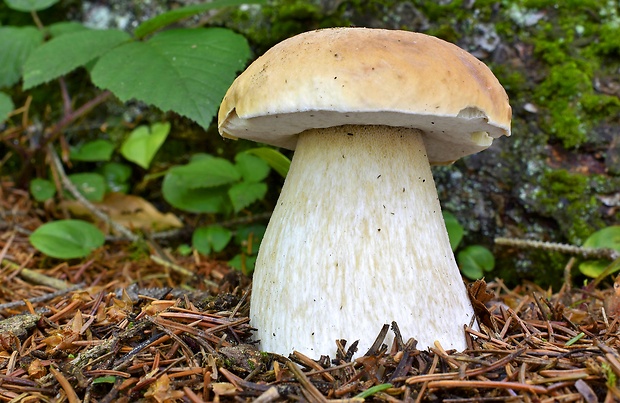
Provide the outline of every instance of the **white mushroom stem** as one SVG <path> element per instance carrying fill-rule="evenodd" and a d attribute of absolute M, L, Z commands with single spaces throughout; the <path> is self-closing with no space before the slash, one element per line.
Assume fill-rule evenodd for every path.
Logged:
<path fill-rule="evenodd" d="M 405 340 L 413 336 L 418 342 L 418 348 L 423 349 L 438 340 L 445 349 L 466 349 L 464 326 L 472 321 L 473 311 L 451 249 L 421 133 L 417 130 L 382 126 L 341 126 L 307 131 L 300 135 L 291 167 L 261 246 L 255 269 L 251 306 L 251 324 L 258 329 L 257 337 L 263 350 L 286 355 L 296 350 L 315 358 L 325 354 L 335 357 L 336 339 L 346 339 L 349 344 L 359 339 L 359 354 L 364 354 L 372 344 L 383 325 L 396 321 Z"/>

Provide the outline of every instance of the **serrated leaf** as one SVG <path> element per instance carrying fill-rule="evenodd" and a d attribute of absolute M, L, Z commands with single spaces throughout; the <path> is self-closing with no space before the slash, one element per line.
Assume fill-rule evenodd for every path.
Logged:
<path fill-rule="evenodd" d="M 85 143 L 78 147 L 72 149 L 70 153 L 70 159 L 76 161 L 109 161 L 114 150 L 114 145 L 109 140 L 99 139 Z"/>
<path fill-rule="evenodd" d="M 159 15 L 140 24 L 136 29 L 134 33 L 136 38 L 141 38 L 182 19 L 188 18 L 212 9 L 221 8 L 229 6 L 236 6 L 244 4 L 264 4 L 266 0 L 215 0 L 208 3 L 188 6 L 179 8 Z"/>
<path fill-rule="evenodd" d="M 267 191 L 267 185 L 264 183 L 241 182 L 232 186 L 228 191 L 235 213 L 240 211 L 254 202 L 263 198 Z"/>
<path fill-rule="evenodd" d="M 97 30 L 88 29 L 61 35 L 52 39 L 33 51 L 24 64 L 24 89 L 28 89 L 56 78 L 86 64 L 109 51 L 120 44 L 129 40 L 130 36 L 126 33 L 117 29 Z"/>
<path fill-rule="evenodd" d="M 227 89 L 234 79 L 237 71 L 243 68 L 250 56 L 250 50 L 246 39 L 230 30 L 222 28 L 171 29 L 157 34 L 145 42 L 134 42 L 122 45 L 103 55 L 96 63 L 91 73 L 91 77 L 96 86 L 110 90 L 123 102 L 134 98 L 155 106 L 165 111 L 171 110 L 195 121 L 205 129 L 209 126 Z"/>
<path fill-rule="evenodd" d="M 42 32 L 33 27 L 0 27 L 0 66 L 0 88 L 12 86 L 20 81 L 23 64 L 30 54 L 43 40 Z"/>
<path fill-rule="evenodd" d="M 70 259 L 88 256 L 94 250 L 104 244 L 105 240 L 103 233 L 93 225 L 84 221 L 78 220 L 62 220 L 44 224 L 36 229 L 30 236 L 30 243 L 37 249 L 47 255 L 55 258 L 64 259 Z"/>
<path fill-rule="evenodd" d="M 103 200 L 106 188 L 105 184 L 105 180 L 102 175 L 94 173 L 76 173 L 68 176 L 71 181 L 85 198 L 90 201 L 95 201 L 97 202 Z"/>
<path fill-rule="evenodd" d="M 56 193 L 56 188 L 54 184 L 49 180 L 38 178 L 36 178 L 30 181 L 29 188 L 30 192 L 36 201 L 41 202 L 45 201 L 52 198 Z"/>
<path fill-rule="evenodd" d="M 25 12 L 38 11 L 46 9 L 57 3 L 60 0 L 4 0 L 8 7 L 14 10 Z"/>
<path fill-rule="evenodd" d="M 241 175 L 231 162 L 222 158 L 212 157 L 210 158 L 203 158 L 195 159 L 186 165 L 172 167 L 169 172 L 175 174 L 181 186 L 191 189 L 214 187 L 235 183 L 241 179 Z"/>
<path fill-rule="evenodd" d="M 285 178 L 288 173 L 291 164 L 291 160 L 279 151 L 271 148 L 265 147 L 261 147 L 248 150 L 245 152 L 247 153 L 255 155 L 263 160 L 273 169 L 284 178 Z"/>
<path fill-rule="evenodd" d="M 148 169 L 152 160 L 159 149 L 162 146 L 170 131 L 170 123 L 156 123 L 151 126 L 150 129 L 146 126 L 141 126 L 133 130 L 128 137 L 123 143 L 121 147 L 121 154 L 128 160 L 135 163 L 145 169 Z"/>
<path fill-rule="evenodd" d="M 12 100 L 7 94 L 0 92 L 0 123 L 4 122 L 8 117 L 9 114 L 13 111 L 14 107 Z"/>
<path fill-rule="evenodd" d="M 268 176 L 270 169 L 268 164 L 260 158 L 247 153 L 240 153 L 235 156 L 236 167 L 245 182 L 259 182 L 263 180 Z"/>
<path fill-rule="evenodd" d="M 449 212 L 442 212 L 448 234 L 451 247 L 454 252 L 460 243 L 463 237 L 464 233 L 464 229 L 453 214 Z"/>
<path fill-rule="evenodd" d="M 222 251 L 228 244 L 232 238 L 232 232 L 229 230 L 220 226 L 212 225 L 213 226 L 200 227 L 195 230 L 192 237 L 192 245 L 197 251 L 205 255 L 209 255 L 211 251 L 218 252 Z"/>
<path fill-rule="evenodd" d="M 467 247 L 458 253 L 457 260 L 461 272 L 467 277 L 471 279 L 478 279 L 482 277 L 484 273 L 492 270 L 495 265 L 495 260 L 491 251 L 483 246 L 477 245 L 473 245 Z"/>

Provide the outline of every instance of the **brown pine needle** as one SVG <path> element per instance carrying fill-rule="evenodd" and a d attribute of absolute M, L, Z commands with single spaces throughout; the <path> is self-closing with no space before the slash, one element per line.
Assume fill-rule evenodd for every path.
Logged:
<path fill-rule="evenodd" d="M 499 389 L 521 390 L 536 394 L 543 394 L 547 393 L 547 389 L 543 387 L 523 383 L 515 382 L 480 381 L 474 381 L 468 380 L 464 381 L 456 380 L 441 380 L 439 381 L 435 381 L 429 382 L 428 387 L 430 389 L 455 388 L 476 388 Z"/>
<path fill-rule="evenodd" d="M 52 366 L 50 366 L 49 369 L 62 388 L 64 390 L 68 400 L 71 403 L 80 403 L 80 400 L 77 395 L 75 391 L 69 382 L 63 374 Z"/>

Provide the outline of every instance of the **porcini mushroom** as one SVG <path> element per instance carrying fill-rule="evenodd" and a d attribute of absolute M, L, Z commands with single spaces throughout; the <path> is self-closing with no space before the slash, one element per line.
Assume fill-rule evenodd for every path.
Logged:
<path fill-rule="evenodd" d="M 259 250 L 254 275 L 250 311 L 251 321 L 263 350 L 287 355 L 295 350 L 315 358 L 325 354 L 335 356 L 335 339 L 358 340 L 360 353 L 370 347 L 383 324 L 396 321 L 404 338 L 414 337 L 421 349 L 439 341 L 444 348 L 465 349 L 464 326 L 472 322 L 473 311 L 452 252 L 429 164 L 445 164 L 489 147 L 494 138 L 510 134 L 511 111 L 506 93 L 494 75 L 482 62 L 453 44 L 420 33 L 361 28 L 332 28 L 303 33 L 277 44 L 247 68 L 230 87 L 219 110 L 219 131 L 226 138 L 243 138 L 295 150 L 291 166 Z"/>

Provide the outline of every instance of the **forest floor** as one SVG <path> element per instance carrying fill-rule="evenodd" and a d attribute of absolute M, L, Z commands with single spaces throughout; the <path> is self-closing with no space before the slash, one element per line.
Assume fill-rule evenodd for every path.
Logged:
<path fill-rule="evenodd" d="M 385 327 L 368 353 L 353 359 L 352 344 L 340 343 L 338 356 L 315 361 L 296 352 L 288 357 L 258 351 L 252 343 L 252 329 L 248 320 L 250 279 L 222 263 L 197 255 L 177 256 L 150 240 L 140 247 L 126 242 L 109 242 L 85 260 L 61 261 L 46 257 L 31 246 L 27 235 L 45 220 L 46 212 L 32 204 L 27 193 L 3 182 L 0 189 L 0 401 L 14 402 L 55 401 L 84 402 L 139 401 L 152 402 L 253 401 L 338 401 L 547 402 L 620 402 L 620 315 L 601 309 L 614 295 L 611 290 L 571 287 L 568 282 L 557 294 L 528 283 L 510 290 L 498 279 L 473 283 L 469 287 L 480 329 L 465 328 L 469 348 L 461 352 L 445 350 L 439 343 L 424 351 L 416 349 L 416 342 L 401 337 L 396 323 Z M 389 350 L 381 343 L 386 332 L 395 332 L 395 343 Z"/>

